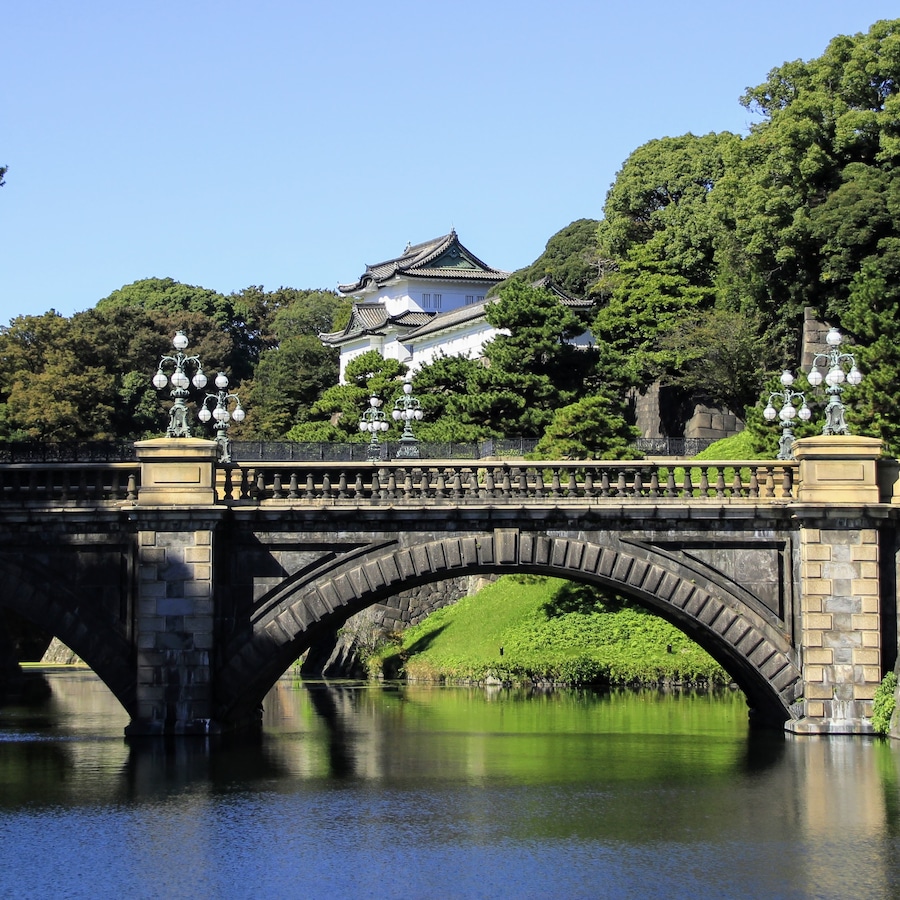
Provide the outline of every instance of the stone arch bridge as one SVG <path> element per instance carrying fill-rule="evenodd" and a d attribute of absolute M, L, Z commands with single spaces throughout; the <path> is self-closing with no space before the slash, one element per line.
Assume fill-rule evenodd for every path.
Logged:
<path fill-rule="evenodd" d="M 415 586 L 467 574 L 537 573 L 613 587 L 669 620 L 705 647 L 733 675 L 758 717 L 799 733 L 869 733 L 873 690 L 897 659 L 896 571 L 900 504 L 896 461 L 881 459 L 878 440 L 824 436 L 796 442 L 797 461 L 712 463 L 695 461 L 565 462 L 398 460 L 386 463 L 266 463 L 217 467 L 215 442 L 191 439 L 139 441 L 137 464 L 0 465 L 0 604 L 65 642 L 103 679 L 131 716 L 128 735 L 209 733 L 258 726 L 261 700 L 275 681 L 307 647 L 364 608 Z"/>

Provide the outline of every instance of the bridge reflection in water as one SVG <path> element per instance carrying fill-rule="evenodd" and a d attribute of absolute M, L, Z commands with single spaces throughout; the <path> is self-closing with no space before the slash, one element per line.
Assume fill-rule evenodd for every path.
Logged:
<path fill-rule="evenodd" d="M 803 733 L 869 733 L 873 691 L 896 657 L 896 462 L 881 460 L 878 440 L 843 436 L 797 441 L 797 461 L 540 461 L 509 460 L 216 464 L 216 442 L 188 439 L 138 442 L 138 463 L 0 465 L 0 603 L 64 641 L 100 675 L 131 717 L 127 734 L 201 733 L 259 726 L 261 700 L 287 667 L 315 642 L 373 603 L 388 603 L 405 589 L 465 574 L 540 573 L 614 588 L 668 619 L 705 647 L 742 687 L 757 718 Z"/>

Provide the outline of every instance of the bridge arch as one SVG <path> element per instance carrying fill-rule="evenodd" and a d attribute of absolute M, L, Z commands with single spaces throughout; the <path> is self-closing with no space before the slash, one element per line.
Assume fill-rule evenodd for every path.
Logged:
<path fill-rule="evenodd" d="M 117 626 L 94 612 L 90 603 L 71 589 L 67 583 L 46 570 L 5 559 L 0 566 L 0 594 L 3 606 L 15 612 L 27 621 L 60 640 L 81 658 L 107 686 L 130 716 L 134 716 L 136 705 L 135 654 L 131 644 Z"/>
<path fill-rule="evenodd" d="M 249 715 L 287 668 L 325 629 L 334 630 L 353 614 L 404 589 L 465 574 L 506 574 L 521 572 L 547 575 L 609 587 L 633 597 L 680 628 L 719 661 L 745 693 L 752 709 L 764 720 L 783 722 L 792 716 L 791 707 L 802 689 L 798 654 L 775 616 L 740 593 L 734 584 L 699 566 L 693 566 L 653 547 L 608 536 L 602 542 L 582 536 L 560 536 L 500 528 L 488 534 L 454 534 L 422 543 L 404 543 L 402 537 L 329 559 L 288 579 L 262 599 L 252 618 L 251 632 L 235 639 L 225 652 L 216 690 L 217 719 L 226 723 Z"/>

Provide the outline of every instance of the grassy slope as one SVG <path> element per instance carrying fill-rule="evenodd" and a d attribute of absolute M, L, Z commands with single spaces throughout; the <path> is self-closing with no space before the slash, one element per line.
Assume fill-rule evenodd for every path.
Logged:
<path fill-rule="evenodd" d="M 587 588 L 552 578 L 506 576 L 473 596 L 433 613 L 426 621 L 402 633 L 402 647 L 384 651 L 384 655 L 372 660 L 373 668 L 395 671 L 402 662 L 402 673 L 412 680 L 481 680 L 489 676 L 514 681 L 546 680 L 573 683 L 617 683 L 672 681 L 729 681 L 726 675 L 707 654 L 669 623 L 640 609 L 614 604 L 609 609 Z"/>

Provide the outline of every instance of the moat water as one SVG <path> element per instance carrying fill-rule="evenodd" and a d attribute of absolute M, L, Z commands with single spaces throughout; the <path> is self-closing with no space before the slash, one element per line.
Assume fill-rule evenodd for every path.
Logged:
<path fill-rule="evenodd" d="M 797 739 L 749 730 L 742 694 L 569 691 L 534 696 L 518 691 L 387 685 L 304 683 L 284 677 L 265 701 L 265 734 L 253 743 L 209 747 L 202 738 L 128 746 L 121 735 L 127 719 L 105 687 L 88 670 L 49 671 L 52 698 L 38 705 L 0 707 L 0 897 L 143 898 L 723 898 L 886 898 L 900 896 L 900 746 L 867 738 Z"/>

